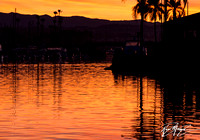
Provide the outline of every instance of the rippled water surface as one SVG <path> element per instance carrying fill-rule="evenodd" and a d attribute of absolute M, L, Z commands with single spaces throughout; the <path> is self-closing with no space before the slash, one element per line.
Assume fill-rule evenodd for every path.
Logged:
<path fill-rule="evenodd" d="M 200 139 L 200 101 L 199 92 L 194 90 L 182 91 L 165 90 L 158 80 L 145 76 L 123 75 L 114 74 L 110 71 L 103 70 L 105 67 L 111 65 L 107 63 L 91 63 L 89 64 L 18 64 L 0 65 L 0 139 L 15 139 L 20 140 L 24 139 L 33 140 L 39 139 L 54 140 L 90 140 L 144 139 L 162 139 L 161 132 L 163 128 L 163 124 L 173 122 L 178 122 L 183 125 L 186 124 L 191 124 L 190 129 L 193 130 L 178 139 Z M 170 134 L 164 138 L 171 139 L 174 137 Z"/>

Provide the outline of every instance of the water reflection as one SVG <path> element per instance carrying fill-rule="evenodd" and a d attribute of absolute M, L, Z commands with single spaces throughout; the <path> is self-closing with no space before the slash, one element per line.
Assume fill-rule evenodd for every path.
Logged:
<path fill-rule="evenodd" d="M 131 94 L 133 94 L 133 99 L 135 99 L 135 106 L 133 106 L 133 110 L 134 116 L 132 120 L 131 131 L 123 134 L 123 137 L 127 138 L 146 139 L 160 139 L 161 137 L 161 133 L 163 118 L 163 94 L 158 81 L 151 79 L 146 76 L 142 75 L 133 76 L 129 76 L 114 74 L 115 83 L 120 84 L 121 82 L 123 83 L 127 83 L 131 82 L 131 86 L 135 87 L 135 91 Z"/>
<path fill-rule="evenodd" d="M 191 85 L 186 88 L 180 88 L 180 84 L 179 86 L 173 85 L 175 81 L 169 81 L 175 79 L 171 78 L 165 78 L 157 80 L 156 78 L 152 79 L 151 77 L 138 74 L 123 74 L 125 73 L 118 74 L 114 73 L 114 80 L 116 85 L 124 85 L 124 83 L 128 83 L 128 81 L 132 81 L 133 86 L 137 89 L 135 92 L 139 96 L 135 97 L 137 100 L 137 109 L 133 112 L 138 112 L 137 117 L 132 118 L 132 133 L 125 133 L 123 136 L 129 139 L 133 138 L 140 139 L 200 139 L 200 129 L 199 125 L 200 106 L 196 104 L 200 104 L 199 97 L 199 89 L 192 86 Z M 187 124 L 193 125 L 187 129 L 192 132 L 187 133 L 184 137 L 179 137 L 171 135 L 173 134 L 167 136 L 163 138 L 161 136 L 161 130 L 163 129 L 163 125 L 169 123 L 178 122 L 180 127 Z M 183 81 L 176 80 L 177 84 L 179 84 Z"/>
<path fill-rule="evenodd" d="M 2 64 L 0 67 L 0 109 L 1 113 L 0 120 L 0 137 L 4 139 L 101 139 L 180 139 L 199 139 L 200 137 L 200 121 L 200 111 L 199 90 L 187 87 L 186 89 L 176 89 L 172 86 L 164 83 L 175 83 L 167 79 L 153 78 L 143 74 L 114 74 L 110 71 L 105 71 L 103 68 L 111 64 L 99 63 L 92 63 L 90 64 Z M 179 138 L 169 135 L 164 138 L 161 137 L 161 132 L 164 123 L 177 122 L 183 125 L 186 124 L 192 124 L 191 129 L 192 131 L 184 136 Z"/>

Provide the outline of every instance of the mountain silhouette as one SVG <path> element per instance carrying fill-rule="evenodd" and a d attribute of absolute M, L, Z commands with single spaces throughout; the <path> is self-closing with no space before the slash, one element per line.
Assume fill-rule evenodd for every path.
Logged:
<path fill-rule="evenodd" d="M 87 30 L 91 31 L 98 36 L 101 37 L 100 40 L 104 40 L 106 38 L 109 40 L 117 40 L 117 39 L 126 41 L 135 39 L 138 35 L 140 27 L 140 20 L 125 20 L 113 21 L 102 19 L 93 19 L 85 17 L 79 16 L 72 16 L 70 17 L 62 17 L 62 28 L 64 29 Z M 0 26 L 1 28 L 6 27 L 12 27 L 14 23 L 14 14 L 17 20 L 18 18 L 16 25 L 17 23 L 17 27 L 21 29 L 33 27 L 37 27 L 38 22 L 36 16 L 38 15 L 27 15 L 16 13 L 1 13 L 0 11 Z M 147 41 L 154 41 L 153 27 L 153 23 L 149 22 L 144 22 L 144 40 Z M 55 17 L 52 17 L 48 15 L 41 15 L 39 20 L 43 19 L 43 23 L 39 24 L 43 24 L 44 28 L 48 29 L 49 27 L 53 26 Z M 158 33 L 158 38 L 161 30 L 159 22 L 157 23 Z M 160 39 L 159 37 L 158 40 Z"/>

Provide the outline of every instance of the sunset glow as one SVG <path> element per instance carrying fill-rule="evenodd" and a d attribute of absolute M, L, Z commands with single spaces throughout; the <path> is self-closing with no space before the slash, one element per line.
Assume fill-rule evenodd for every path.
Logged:
<path fill-rule="evenodd" d="M 132 14 L 132 8 L 135 4 L 137 0 L 128 0 L 125 2 L 120 1 L 122 0 L 108 0 L 110 1 L 104 0 L 100 1 L 96 0 L 67 0 L 69 1 L 63 0 L 37 0 L 31 1 L 23 0 L 17 1 L 19 0 L 2 0 L 1 3 L 1 8 L 0 12 L 4 12 L 6 13 L 13 12 L 15 8 L 17 8 L 17 12 L 23 14 L 41 14 L 39 15 L 47 14 L 53 16 L 53 11 L 54 11 L 58 9 L 62 9 L 62 16 L 75 16 L 73 15 L 83 16 L 91 18 L 109 19 L 112 20 L 128 20 L 133 19 Z M 200 1 L 198 0 L 190 0 L 189 3 L 189 14 L 191 14 L 196 13 L 200 11 Z"/>

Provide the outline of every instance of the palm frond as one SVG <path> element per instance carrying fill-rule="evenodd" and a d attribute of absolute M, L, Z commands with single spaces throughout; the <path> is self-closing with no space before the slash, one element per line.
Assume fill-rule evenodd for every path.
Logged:
<path fill-rule="evenodd" d="M 132 10 L 133 10 L 133 16 L 136 20 L 139 13 L 138 10 L 139 9 L 139 5 L 138 4 L 134 6 Z"/>

